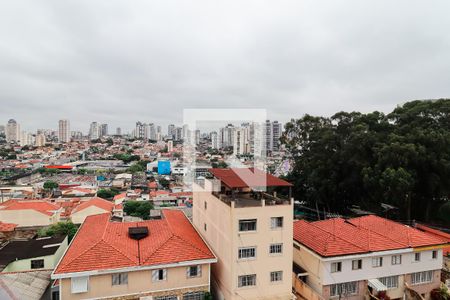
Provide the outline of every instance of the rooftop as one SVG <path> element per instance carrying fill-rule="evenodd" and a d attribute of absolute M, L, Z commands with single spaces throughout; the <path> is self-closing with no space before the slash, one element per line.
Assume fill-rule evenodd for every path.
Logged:
<path fill-rule="evenodd" d="M 11 241 L 4 246 L 4 247 L 0 249 L 0 268 L 4 268 L 10 263 L 16 260 L 26 259 L 43 256 L 52 255 L 56 252 L 62 242 L 65 238 L 65 236 L 60 236 L 56 237 L 51 237 L 37 238 L 30 240 L 23 240 Z"/>
<path fill-rule="evenodd" d="M 327 257 L 367 253 L 373 252 L 430 246 L 447 244 L 448 240 L 390 220 L 372 215 L 349 219 L 337 218 L 326 220 L 313 222 L 309 222 L 302 220 L 294 222 L 294 239 L 299 243 L 304 245 L 323 257 Z"/>
<path fill-rule="evenodd" d="M 233 168 L 225 169 L 217 168 L 213 168 L 208 170 L 212 175 L 218 179 L 225 185 L 230 188 L 246 188 L 269 187 L 273 187 L 284 186 L 289 187 L 293 185 L 288 182 L 276 177 L 261 170 L 253 168 Z"/>
<path fill-rule="evenodd" d="M 114 269 L 130 267 L 160 265 L 196 260 L 216 259 L 214 255 L 186 217 L 181 211 L 171 210 L 162 210 L 162 219 L 137 222 L 126 222 L 122 223 L 110 222 L 110 214 L 104 214 L 89 216 L 82 225 L 68 250 L 54 272 L 55 275 L 67 273 Z M 128 232 L 130 227 L 147 227 L 149 235 L 138 241 L 129 237 Z"/>
<path fill-rule="evenodd" d="M 43 200 L 9 200 L 3 203 L 0 203 L 0 210 L 34 210 L 49 216 L 53 215 L 55 211 L 59 210 L 59 207 L 47 201 Z"/>

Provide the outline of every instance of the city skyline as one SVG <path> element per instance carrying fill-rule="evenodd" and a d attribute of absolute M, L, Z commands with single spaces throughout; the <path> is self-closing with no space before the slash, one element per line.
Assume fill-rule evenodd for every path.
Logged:
<path fill-rule="evenodd" d="M 85 132 L 93 120 L 130 130 L 135 121 L 155 123 L 165 127 L 170 123 L 181 123 L 183 108 L 266 108 L 269 113 L 268 118 L 283 122 L 307 114 L 328 116 L 337 111 L 390 111 L 392 107 L 410 100 L 438 98 L 449 96 L 450 35 L 446 29 L 450 26 L 446 13 L 450 8 L 450 3 L 443 1 L 434 2 L 433 6 L 407 1 L 384 1 L 368 4 L 352 1 L 344 5 L 331 1 L 322 2 L 244 3 L 229 2 L 218 8 L 209 3 L 188 4 L 171 2 L 159 3 L 137 2 L 132 6 L 125 2 L 116 2 L 107 7 L 99 3 L 74 3 L 70 5 L 55 2 L 42 4 L 27 1 L 2 3 L 0 11 L 0 60 L 2 84 L 0 91 L 0 123 L 5 124 L 11 117 L 21 122 L 25 131 L 34 128 L 52 128 L 58 119 L 71 119 L 71 126 Z M 110 14 L 101 14 L 106 8 Z"/>

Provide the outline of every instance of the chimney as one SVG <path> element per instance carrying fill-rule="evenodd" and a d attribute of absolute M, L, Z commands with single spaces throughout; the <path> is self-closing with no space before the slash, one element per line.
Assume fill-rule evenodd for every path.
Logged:
<path fill-rule="evenodd" d="M 130 227 L 128 231 L 128 234 L 131 239 L 138 240 L 142 239 L 148 236 L 149 234 L 148 227 Z"/>

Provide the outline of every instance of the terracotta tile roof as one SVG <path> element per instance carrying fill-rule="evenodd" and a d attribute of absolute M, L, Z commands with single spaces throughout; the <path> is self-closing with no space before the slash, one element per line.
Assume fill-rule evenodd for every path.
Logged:
<path fill-rule="evenodd" d="M 14 229 L 18 226 L 17 224 L 9 223 L 5 223 L 0 221 L 0 232 L 10 232 L 14 231 Z"/>
<path fill-rule="evenodd" d="M 140 266 L 146 266 L 175 263 L 186 261 L 216 258 L 183 213 L 175 210 L 162 210 L 163 219 L 138 222 L 111 222 L 109 213 L 91 216 L 86 219 L 63 258 L 55 270 L 55 274 L 111 269 Z M 149 230 L 149 236 L 144 238 L 139 241 L 132 239 L 128 236 L 128 227 L 146 226 Z"/>
<path fill-rule="evenodd" d="M 128 193 L 125 192 L 118 194 L 114 196 L 113 200 L 117 200 L 125 198 L 127 194 Z"/>
<path fill-rule="evenodd" d="M 276 177 L 261 170 L 253 168 L 234 168 L 226 169 L 214 168 L 208 170 L 212 175 L 218 179 L 223 183 L 230 188 L 260 187 L 267 186 L 265 187 L 274 186 L 293 186 L 288 182 Z M 241 179 L 245 177 L 245 181 Z"/>
<path fill-rule="evenodd" d="M 414 228 L 379 217 L 371 215 L 367 216 L 345 220 L 341 218 L 336 218 L 322 221 L 308 222 L 303 220 L 294 222 L 294 240 L 304 245 L 324 257 L 365 253 L 426 246 L 446 244 L 446 240 L 420 231 Z"/>
<path fill-rule="evenodd" d="M 449 243 L 450 243 L 450 238 L 450 234 L 427 226 L 421 224 L 417 224 L 415 228 L 417 228 L 417 229 L 437 237 L 444 239 Z M 449 255 L 450 253 L 450 244 L 449 245 L 449 246 L 443 249 L 443 252 L 444 256 Z"/>
<path fill-rule="evenodd" d="M 114 203 L 111 202 L 102 198 L 96 197 L 94 197 L 90 199 L 89 200 L 80 202 L 81 203 L 72 210 L 72 214 L 83 210 L 89 207 L 94 206 L 95 206 L 109 212 L 114 208 Z"/>
<path fill-rule="evenodd" d="M 34 210 L 39 212 L 50 216 L 54 214 L 54 211 L 56 211 L 60 208 L 58 206 L 43 200 L 10 200 L 0 204 L 0 210 Z"/>

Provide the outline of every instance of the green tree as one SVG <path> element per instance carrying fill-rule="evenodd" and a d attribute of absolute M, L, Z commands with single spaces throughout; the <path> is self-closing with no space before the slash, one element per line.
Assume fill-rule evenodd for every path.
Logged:
<path fill-rule="evenodd" d="M 170 181 L 162 177 L 159 179 L 158 180 L 159 184 L 165 188 L 169 188 L 170 184 Z"/>
<path fill-rule="evenodd" d="M 43 184 L 44 189 L 49 190 L 57 189 L 59 186 L 60 185 L 56 182 L 51 180 L 47 181 Z"/>
<path fill-rule="evenodd" d="M 78 225 L 74 224 L 70 221 L 66 221 L 68 222 L 59 222 L 48 227 L 40 229 L 37 234 L 42 237 L 45 236 L 59 236 L 63 235 L 63 236 L 67 235 L 68 237 L 68 241 L 70 242 L 76 233 L 78 229 Z"/>
<path fill-rule="evenodd" d="M 150 214 L 150 210 L 153 209 L 153 205 L 149 202 L 147 201 L 126 201 L 124 207 L 124 212 L 128 215 L 132 216 L 139 217 L 145 220 L 149 219 Z"/>
<path fill-rule="evenodd" d="M 117 189 L 113 189 L 114 188 L 110 189 L 99 189 L 97 192 L 97 196 L 101 198 L 108 199 L 112 199 L 115 195 L 119 194 L 119 191 Z"/>

